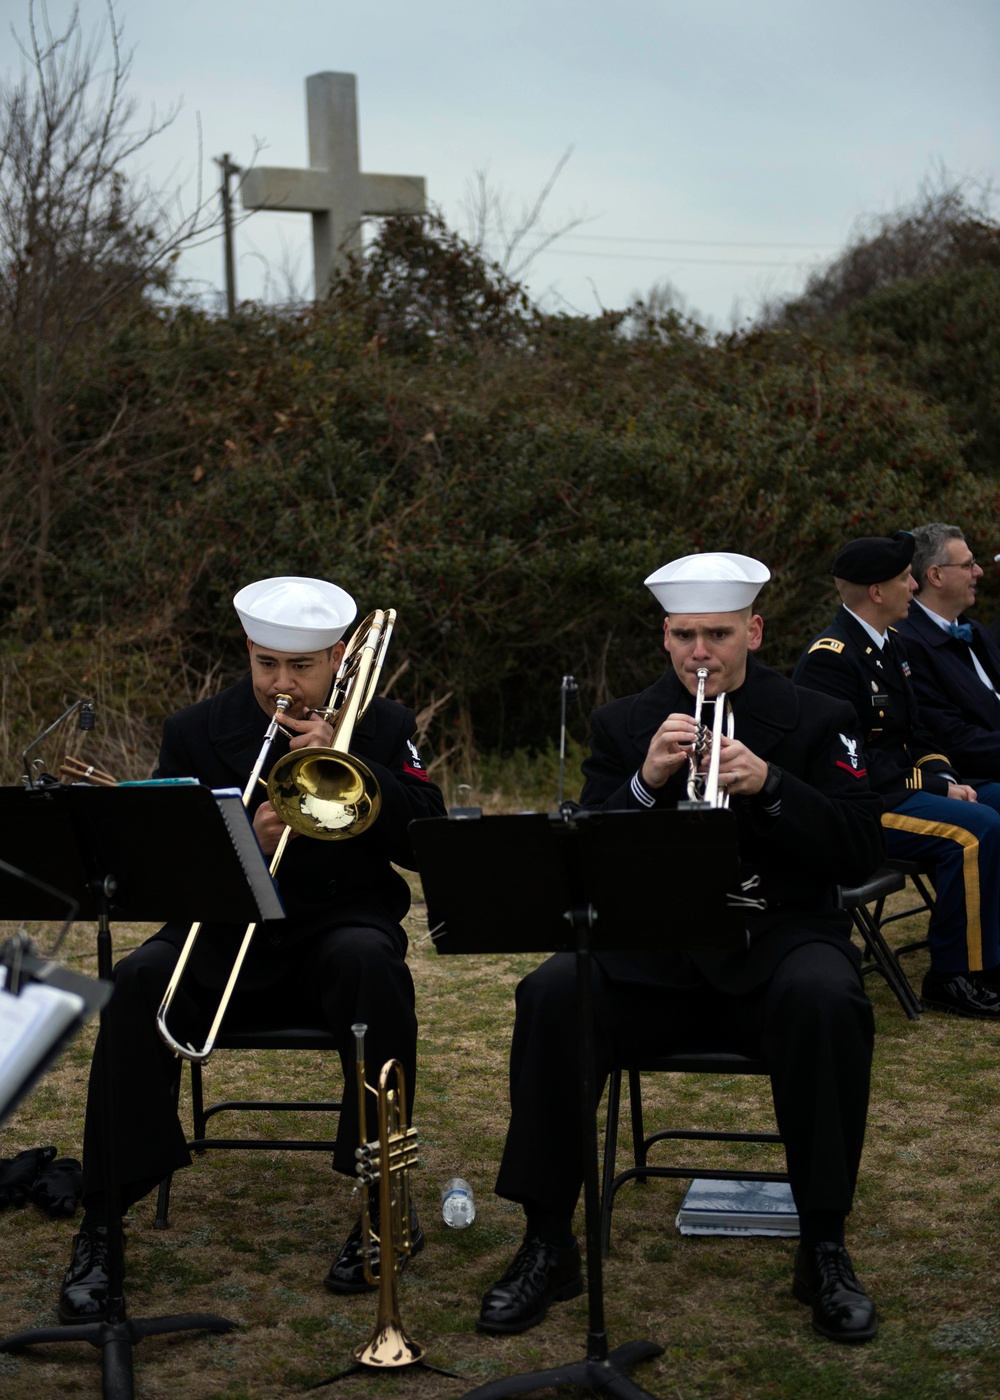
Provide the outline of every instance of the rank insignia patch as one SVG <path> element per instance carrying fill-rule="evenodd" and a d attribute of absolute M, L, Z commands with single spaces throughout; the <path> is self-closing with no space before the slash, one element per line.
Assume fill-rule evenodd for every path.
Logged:
<path fill-rule="evenodd" d="M 406 740 L 410 760 L 403 763 L 403 771 L 425 781 L 429 781 L 427 773 L 417 748 L 411 740 Z"/>
<path fill-rule="evenodd" d="M 859 754 L 859 740 L 840 732 L 839 737 L 846 752 L 846 761 L 843 757 L 835 759 L 835 766 L 840 767 L 854 777 L 859 779 L 867 776 L 867 769 L 861 766 Z"/>

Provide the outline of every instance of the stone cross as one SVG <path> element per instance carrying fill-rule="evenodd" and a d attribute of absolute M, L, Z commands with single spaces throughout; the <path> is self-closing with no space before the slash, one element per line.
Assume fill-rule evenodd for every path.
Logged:
<path fill-rule="evenodd" d="M 305 212 L 312 214 L 315 291 L 317 299 L 323 296 L 334 274 L 343 267 L 346 251 L 360 250 L 362 216 L 425 211 L 425 184 L 424 177 L 361 173 L 360 168 L 355 74 L 326 72 L 309 76 L 306 81 L 308 123 L 309 169 L 266 167 L 250 168 L 243 177 L 242 194 L 244 208 Z"/>

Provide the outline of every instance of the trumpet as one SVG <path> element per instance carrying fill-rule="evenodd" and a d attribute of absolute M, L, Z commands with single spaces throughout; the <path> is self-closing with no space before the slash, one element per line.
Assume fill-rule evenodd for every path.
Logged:
<path fill-rule="evenodd" d="M 356 1169 L 362 1189 L 362 1252 L 366 1281 L 378 1285 L 377 1317 L 368 1341 L 355 1347 L 352 1353 L 355 1363 L 379 1369 L 401 1367 L 420 1362 L 425 1350 L 408 1337 L 399 1314 L 398 1277 L 402 1262 L 411 1253 L 409 1170 L 417 1164 L 417 1130 L 407 1125 L 406 1079 L 400 1061 L 389 1059 L 381 1069 L 377 1090 L 366 1084 L 363 1040 L 368 1026 L 359 1022 L 351 1026 L 356 1046 L 356 1084 L 358 1097 L 360 1144 L 356 1152 Z M 375 1094 L 378 1107 L 378 1139 L 366 1142 L 366 1094 Z M 373 1229 L 370 1192 L 378 1188 L 378 1233 Z M 379 1262 L 377 1276 L 372 1266 L 373 1246 L 378 1245 Z"/>
<path fill-rule="evenodd" d="M 687 781 L 688 800 L 692 803 L 726 809 L 729 805 L 729 792 L 719 790 L 719 767 L 721 756 L 721 740 L 724 726 L 728 738 L 734 738 L 734 716 L 725 692 L 720 692 L 714 699 L 714 711 L 708 771 L 704 773 L 700 772 L 700 762 L 709 744 L 707 729 L 702 716 L 708 670 L 700 667 L 697 671 L 697 687 L 694 712 L 696 735 L 689 758 L 689 773 Z"/>
<path fill-rule="evenodd" d="M 372 612 L 352 635 L 338 669 L 326 708 L 314 711 L 331 725 L 333 735 L 330 747 L 312 746 L 292 751 L 273 765 L 267 780 L 268 797 L 286 825 L 268 868 L 273 879 L 293 831 L 322 840 L 346 839 L 367 830 L 376 819 L 382 803 L 377 781 L 365 763 L 348 753 L 354 728 L 373 698 L 396 615 L 391 609 Z M 246 928 L 202 1048 L 180 1042 L 169 1029 L 167 1019 L 178 988 L 201 931 L 202 923 L 193 923 L 189 931 L 155 1019 L 160 1037 L 177 1056 L 203 1064 L 210 1056 L 258 924 L 252 922 Z M 275 712 L 241 799 L 248 806 L 280 727 L 281 716 L 293 703 L 290 696 L 278 695 Z"/>

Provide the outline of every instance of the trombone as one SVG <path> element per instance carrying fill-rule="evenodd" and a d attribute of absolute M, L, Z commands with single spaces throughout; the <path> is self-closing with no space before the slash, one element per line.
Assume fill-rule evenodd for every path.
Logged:
<path fill-rule="evenodd" d="M 377 781 L 366 764 L 348 752 L 356 724 L 373 698 L 396 616 L 395 609 L 372 612 L 352 634 L 336 676 L 327 706 L 314 712 L 330 723 L 333 733 L 330 747 L 312 746 L 292 751 L 274 764 L 267 780 L 268 797 L 286 825 L 268 868 L 273 879 L 293 830 L 318 839 L 343 840 L 362 833 L 376 820 L 382 801 Z M 201 1064 L 208 1060 L 258 924 L 247 925 L 204 1043 L 200 1049 L 177 1040 L 166 1023 L 176 993 L 202 928 L 202 923 L 192 923 L 156 1016 L 157 1030 L 168 1047 L 181 1057 Z M 278 732 L 281 717 L 293 702 L 289 696 L 281 694 L 241 800 L 248 806 Z"/>
<path fill-rule="evenodd" d="M 727 738 L 734 738 L 734 715 L 725 692 L 720 692 L 714 699 L 714 711 L 708 771 L 704 773 L 699 771 L 701 759 L 708 745 L 707 727 L 702 719 L 702 714 L 708 670 L 700 667 L 696 672 L 697 680 L 694 714 L 696 735 L 689 758 L 689 773 L 687 781 L 688 800 L 692 803 L 719 808 L 729 808 L 729 792 L 719 790 L 719 768 L 721 756 L 721 740 L 724 726 Z"/>

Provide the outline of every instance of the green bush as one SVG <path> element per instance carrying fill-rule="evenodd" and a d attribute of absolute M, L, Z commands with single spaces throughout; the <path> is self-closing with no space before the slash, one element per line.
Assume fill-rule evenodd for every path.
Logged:
<path fill-rule="evenodd" d="M 940 518 L 976 521 L 996 518 L 998 486 L 966 471 L 961 437 L 946 410 L 884 368 L 881 359 L 783 329 L 713 341 L 677 316 L 548 317 L 529 311 L 509 287 L 483 299 L 484 269 L 449 241 L 435 275 L 455 277 L 456 295 L 421 293 L 416 315 L 401 320 L 403 232 L 393 230 L 391 276 L 357 280 L 328 303 L 294 313 L 248 308 L 231 323 L 189 308 L 149 311 L 115 331 L 63 421 L 62 441 L 101 446 L 65 461 L 61 488 L 51 502 L 43 616 L 30 578 L 8 569 L 0 602 L 0 643 L 11 658 L 34 646 L 54 659 L 68 639 L 81 657 L 89 644 L 120 659 L 127 675 L 149 673 L 149 695 L 129 681 L 129 711 L 152 733 L 179 696 L 197 694 L 243 672 L 246 654 L 230 600 L 253 577 L 295 572 L 333 577 L 356 595 L 362 612 L 391 605 L 400 612 L 386 673 L 400 672 L 394 692 L 435 717 L 430 749 L 460 755 L 467 766 L 478 750 L 542 749 L 555 738 L 561 677 L 573 673 L 582 688 L 574 735 L 583 739 L 590 705 L 645 684 L 662 664 L 659 611 L 641 580 L 667 559 L 693 550 L 732 549 L 762 557 L 774 575 L 762 596 L 766 661 L 788 671 L 834 604 L 828 564 L 843 539 Z M 29 460 L 7 450 L 7 493 L 25 504 L 18 526 L 30 538 L 33 500 Z M 426 229 L 417 245 L 417 268 L 428 264 Z"/>

